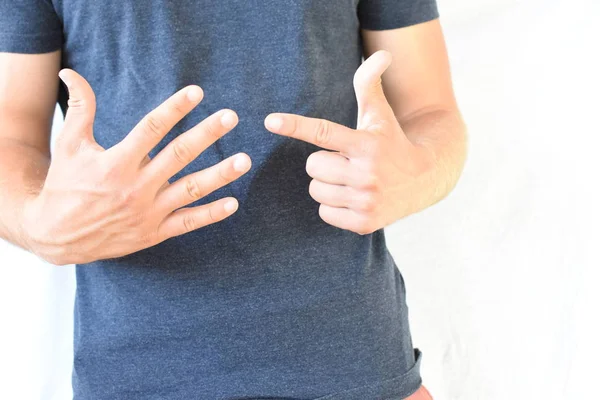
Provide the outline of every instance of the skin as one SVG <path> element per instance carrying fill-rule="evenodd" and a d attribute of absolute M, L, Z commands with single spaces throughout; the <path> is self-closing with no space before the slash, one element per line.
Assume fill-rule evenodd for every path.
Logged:
<path fill-rule="evenodd" d="M 329 121 L 289 114 L 273 113 L 266 118 L 265 127 L 274 133 L 305 141 L 326 149 L 310 154 L 305 168 L 312 179 L 309 189 L 311 197 L 319 203 L 319 214 L 324 221 L 334 226 L 361 234 L 369 234 L 404 217 L 422 210 L 438 202 L 446 196 L 456 184 L 466 158 L 466 132 L 452 90 L 447 54 L 439 21 L 435 20 L 408 28 L 384 31 L 363 31 L 366 61 L 359 67 L 353 80 L 359 109 L 356 130 Z"/>
<path fill-rule="evenodd" d="M 191 174 L 170 185 L 167 180 L 239 123 L 234 110 L 221 110 L 177 138 L 151 160 L 146 155 L 174 126 L 202 100 L 203 92 L 197 85 L 183 88 L 149 114 L 116 146 L 106 151 L 95 142 L 92 129 L 96 106 L 93 88 L 73 70 L 59 71 L 61 53 L 57 52 L 39 55 L 0 54 L 0 236 L 56 265 L 87 262 L 126 255 L 222 220 L 234 213 L 238 205 L 234 198 L 227 198 L 199 207 L 186 206 L 242 176 L 252 166 L 249 156 L 240 153 L 208 169 Z M 359 108 L 357 130 L 328 121 L 275 112 L 265 118 L 265 127 L 273 133 L 316 144 L 324 149 L 313 154 L 307 160 L 306 171 L 313 179 L 308 193 L 319 203 L 319 216 L 329 224 L 361 234 L 367 234 L 430 206 L 445 197 L 455 185 L 462 170 L 466 154 L 466 132 L 453 95 L 445 45 L 438 20 L 406 28 L 383 31 L 362 31 L 366 60 L 357 71 L 354 82 Z M 69 110 L 52 155 L 49 146 L 51 122 L 57 98 L 59 72 L 69 91 Z"/>
<path fill-rule="evenodd" d="M 167 181 L 202 153 L 205 149 L 236 126 L 239 120 L 233 110 L 222 110 L 208 117 L 193 128 L 177 137 L 151 160 L 147 155 L 174 126 L 202 100 L 203 92 L 197 85 L 183 88 L 142 119 L 122 141 L 108 150 L 103 149 L 94 139 L 92 130 L 96 107 L 94 92 L 85 79 L 72 70 L 64 69 L 59 75 L 69 89 L 69 108 L 51 160 L 46 140 L 35 134 L 28 144 L 11 137 L 0 139 L 2 162 L 1 187 L 13 196 L 2 196 L 4 202 L 12 204 L 17 213 L 13 216 L 2 214 L 3 227 L 16 242 L 55 265 L 83 263 L 126 255 L 154 245 L 165 240 L 220 221 L 234 213 L 238 206 L 236 198 L 225 198 L 206 205 L 190 208 L 186 206 L 238 178 L 250 169 L 251 161 L 246 154 L 240 153 L 204 170 L 186 176 L 172 184 Z M 6 116 L 9 122 L 14 120 L 17 127 L 22 125 L 20 114 L 13 112 Z M 18 161 L 20 157 L 32 156 L 33 160 Z"/>

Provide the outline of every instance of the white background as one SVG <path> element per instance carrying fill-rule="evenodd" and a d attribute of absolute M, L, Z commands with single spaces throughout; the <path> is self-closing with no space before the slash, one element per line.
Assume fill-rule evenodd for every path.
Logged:
<path fill-rule="evenodd" d="M 440 204 L 401 221 L 387 230 L 388 244 L 406 281 L 414 344 L 424 352 L 422 375 L 436 400 L 599 399 L 597 379 L 600 333 L 597 326 L 600 305 L 598 244 L 600 219 L 598 210 L 599 134 L 600 3 L 592 0 L 438 0 L 451 58 L 456 92 L 469 128 L 470 152 L 466 168 L 457 189 Z M 49 266 L 0 241 L 0 399 L 70 399 L 72 306 L 74 291 L 73 268 Z"/>

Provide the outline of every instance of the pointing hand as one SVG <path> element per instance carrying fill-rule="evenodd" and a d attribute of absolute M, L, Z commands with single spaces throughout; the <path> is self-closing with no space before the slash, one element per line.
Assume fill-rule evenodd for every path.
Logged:
<path fill-rule="evenodd" d="M 331 151 L 321 150 L 310 155 L 306 164 L 306 171 L 312 179 L 309 189 L 310 196 L 320 204 L 319 214 L 324 221 L 334 226 L 361 234 L 371 233 L 410 213 L 414 206 L 411 200 L 416 183 L 416 177 L 432 162 L 431 157 L 425 150 L 415 145 L 406 137 L 385 96 L 381 82 L 381 76 L 391 63 L 391 54 L 385 51 L 378 51 L 366 60 L 358 69 L 353 80 L 358 104 L 358 117 L 357 130 L 330 121 L 290 114 L 274 113 L 265 118 L 265 127 L 272 132 L 307 142 Z"/>

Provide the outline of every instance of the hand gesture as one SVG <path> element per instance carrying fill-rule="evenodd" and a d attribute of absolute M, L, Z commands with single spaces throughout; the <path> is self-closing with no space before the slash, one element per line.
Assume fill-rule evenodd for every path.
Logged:
<path fill-rule="evenodd" d="M 412 143 L 404 133 L 383 91 L 381 76 L 391 63 L 391 53 L 384 51 L 378 51 L 366 60 L 358 69 L 353 80 L 358 104 L 357 130 L 330 121 L 283 113 L 270 114 L 265 120 L 265 127 L 274 133 L 305 141 L 331 151 L 321 150 L 310 155 L 306 164 L 306 171 L 313 179 L 308 190 L 312 198 L 320 203 L 319 214 L 324 221 L 334 226 L 361 234 L 367 234 L 384 227 L 418 208 L 415 204 L 414 195 L 417 185 L 417 178 L 432 162 L 431 155 L 427 150 Z"/>
<path fill-rule="evenodd" d="M 107 150 L 103 148 L 94 140 L 93 129 L 96 107 L 94 92 L 86 80 L 74 71 L 66 69 L 59 74 L 69 90 L 69 106 L 62 131 L 58 137 L 49 170 L 42 189 L 24 204 L 24 223 L 30 250 L 53 264 L 84 263 L 126 255 L 157 244 L 165 240 L 225 219 L 237 210 L 238 204 L 235 198 L 225 198 L 206 205 L 191 207 L 186 206 L 238 178 L 250 169 L 251 161 L 245 153 L 237 154 L 207 169 L 188 175 L 169 185 L 168 181 L 214 142 L 234 128 L 239 120 L 232 110 L 222 110 L 210 116 L 172 141 L 151 160 L 148 154 L 184 116 L 202 101 L 203 92 L 199 86 L 189 86 L 179 91 L 143 118 L 121 142 Z"/>

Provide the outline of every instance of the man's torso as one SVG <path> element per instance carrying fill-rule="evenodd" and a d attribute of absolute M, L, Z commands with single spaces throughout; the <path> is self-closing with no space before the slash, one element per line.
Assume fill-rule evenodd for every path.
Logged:
<path fill-rule="evenodd" d="M 252 157 L 253 169 L 243 178 L 203 199 L 200 204 L 230 195 L 239 199 L 240 210 L 227 220 L 126 257 L 78 266 L 75 326 L 74 392 L 77 399 L 252 399 L 265 398 L 330 400 L 392 396 L 404 385 L 418 387 L 418 370 L 408 328 L 404 283 L 386 247 L 383 231 L 362 236 L 327 225 L 318 217 L 318 204 L 308 196 L 309 178 L 304 169 L 307 156 L 318 148 L 269 133 L 263 126 L 264 117 L 270 112 L 288 112 L 335 121 L 353 127 L 356 122 L 356 102 L 351 81 L 362 56 L 356 8 L 359 0 L 233 1 L 63 1 L 53 1 L 64 27 L 63 66 L 73 68 L 90 82 L 97 96 L 95 139 L 106 148 L 120 141 L 144 115 L 181 87 L 198 83 L 205 91 L 205 100 L 177 126 L 151 156 L 172 139 L 219 109 L 232 108 L 241 118 L 238 126 L 172 179 L 206 168 L 242 150 Z M 65 107 L 66 94 L 61 92 L 61 106 Z"/>

